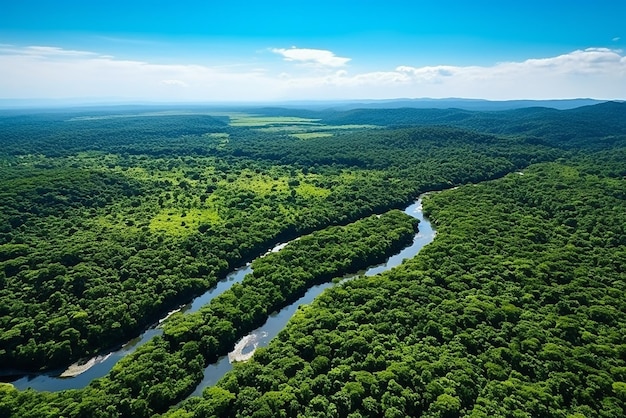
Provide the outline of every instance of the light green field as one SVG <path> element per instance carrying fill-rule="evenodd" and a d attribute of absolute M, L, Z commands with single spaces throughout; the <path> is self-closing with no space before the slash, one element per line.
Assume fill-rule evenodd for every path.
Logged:
<path fill-rule="evenodd" d="M 257 130 L 262 132 L 275 133 L 291 133 L 308 132 L 312 129 L 310 125 L 283 125 L 279 126 L 271 126 L 259 128 Z M 320 129 L 316 126 L 313 126 L 314 129 Z M 322 126 L 324 125 L 319 125 Z"/>
<path fill-rule="evenodd" d="M 295 189 L 297 194 L 303 197 L 325 197 L 330 195 L 331 191 L 327 189 L 318 187 L 312 184 L 308 183 L 301 183 Z"/>
<path fill-rule="evenodd" d="M 289 124 L 277 126 L 271 126 L 259 128 L 260 131 L 267 132 L 282 132 L 305 133 L 312 133 L 332 131 L 338 131 L 376 129 L 381 129 L 382 127 L 375 125 L 327 125 L 310 123 L 312 124 L 301 124 L 297 125 Z"/>
<path fill-rule="evenodd" d="M 333 135 L 332 133 L 324 132 L 306 132 L 302 133 L 297 133 L 291 134 L 291 136 L 304 140 L 315 138 L 332 137 Z"/>
<path fill-rule="evenodd" d="M 381 127 L 374 125 L 326 125 L 315 123 L 302 123 L 300 124 L 287 124 L 275 126 L 276 125 L 267 126 L 259 128 L 260 131 L 272 133 L 287 133 L 296 138 L 304 140 L 318 138 L 330 137 L 334 135 L 334 132 L 341 131 L 351 131 L 375 129 L 380 129 Z"/>
<path fill-rule="evenodd" d="M 259 196 L 282 195 L 288 195 L 293 189 L 301 197 L 327 197 L 331 192 L 330 190 L 316 186 L 312 183 L 317 175 L 311 174 L 305 175 L 300 173 L 297 177 L 297 185 L 289 185 L 290 177 L 285 175 L 272 175 L 255 173 L 250 170 L 245 170 L 240 173 L 236 180 L 230 182 L 226 181 L 221 181 L 218 188 L 211 196 L 208 200 L 212 205 L 219 206 L 220 197 L 234 193 L 238 190 L 248 190 L 253 192 Z"/>
<path fill-rule="evenodd" d="M 264 196 L 269 194 L 286 193 L 290 187 L 287 185 L 288 177 L 284 176 L 272 176 L 265 174 L 260 174 L 250 170 L 243 170 L 234 181 L 227 181 L 223 180 L 218 183 L 219 188 L 213 195 L 230 194 L 239 190 L 247 190 L 252 191 L 258 195 Z"/>
<path fill-rule="evenodd" d="M 383 128 L 383 127 L 376 125 L 369 125 L 365 124 L 361 125 L 353 124 L 347 124 L 345 125 L 322 125 L 324 130 L 351 130 L 374 129 L 379 129 Z"/>
<path fill-rule="evenodd" d="M 230 118 L 230 125 L 240 127 L 264 127 L 278 125 L 299 125 L 324 126 L 317 123 L 318 119 L 311 119 L 295 117 L 283 117 L 263 116 L 248 114 L 232 114 L 228 115 Z"/>
<path fill-rule="evenodd" d="M 165 232 L 172 235 L 184 235 L 196 232 L 200 224 L 208 224 L 220 222 L 219 214 L 215 208 L 195 209 L 183 210 L 170 208 L 162 211 L 151 220 L 149 227 L 154 232 Z"/>

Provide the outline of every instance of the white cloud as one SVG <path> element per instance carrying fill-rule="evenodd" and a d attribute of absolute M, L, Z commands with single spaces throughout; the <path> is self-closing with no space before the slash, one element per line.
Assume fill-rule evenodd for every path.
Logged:
<path fill-rule="evenodd" d="M 504 65 L 521 70 L 537 70 L 550 69 L 562 74 L 604 73 L 605 72 L 624 71 L 623 61 L 623 57 L 620 50 L 613 50 L 606 48 L 590 48 L 583 50 L 578 50 L 555 57 L 539 59 L 531 59 L 518 63 L 508 63 Z"/>
<path fill-rule="evenodd" d="M 336 57 L 330 51 L 298 49 L 274 50 L 288 60 L 308 64 L 297 69 L 290 65 L 272 69 L 255 61 L 253 66 L 228 65 L 217 67 L 199 65 L 165 64 L 120 59 L 91 52 L 41 46 L 21 48 L 0 44 L 0 98 L 116 98 L 130 100 L 180 101 L 251 101 L 305 99 L 340 99 L 414 97 L 462 97 L 500 100 L 527 98 L 535 99 L 589 97 L 604 99 L 623 99 L 626 91 L 626 57 L 620 49 L 590 48 L 556 56 L 498 63 L 490 66 L 454 66 L 446 65 L 424 66 L 397 65 L 368 72 L 355 72 L 342 67 L 349 59 Z"/>
<path fill-rule="evenodd" d="M 547 99 L 556 98 L 590 97 L 607 99 L 624 97 L 626 90 L 626 58 L 621 51 L 602 48 L 589 48 L 554 57 L 500 63 L 490 66 L 432 66 L 416 67 L 404 65 L 389 71 L 377 71 L 350 75 L 344 71 L 322 77 L 310 77 L 292 78 L 288 81 L 291 89 L 302 94 L 313 94 L 320 98 L 330 97 L 341 98 L 359 97 L 367 98 L 420 97 L 467 97 L 500 100 L 522 98 Z"/>
<path fill-rule="evenodd" d="M 98 55 L 92 52 L 75 50 L 68 50 L 57 47 L 39 46 L 30 46 L 24 49 L 25 53 L 35 55 L 58 56 L 91 56 Z"/>
<path fill-rule="evenodd" d="M 351 59 L 337 56 L 332 52 L 327 50 L 300 48 L 293 47 L 289 49 L 273 49 L 270 51 L 283 56 L 286 61 L 290 61 L 327 67 L 341 67 L 346 65 Z"/>
<path fill-rule="evenodd" d="M 459 72 L 457 67 L 447 66 L 429 66 L 416 68 L 408 66 L 401 66 L 396 68 L 396 71 L 411 77 L 416 80 L 424 82 L 441 82 L 443 78 L 455 76 L 454 75 Z"/>
<path fill-rule="evenodd" d="M 97 56 L 98 54 L 88 51 L 70 50 L 57 47 L 43 46 L 30 46 L 22 48 L 18 48 L 7 44 L 0 44 L 0 54 L 11 54 L 32 56 L 53 57 L 57 56 L 60 57 L 76 57 Z"/>
<path fill-rule="evenodd" d="M 172 79 L 168 79 L 166 80 L 161 80 L 161 83 L 167 85 L 177 86 L 182 87 L 188 87 L 188 84 L 183 81 L 179 80 Z"/>
<path fill-rule="evenodd" d="M 9 98 L 115 98 L 131 100 L 215 101 L 232 100 L 259 100 L 272 98 L 272 91 L 279 91 L 272 79 L 265 77 L 256 70 L 236 72 L 231 69 L 221 69 L 198 65 L 184 65 L 158 64 L 140 61 L 124 60 L 92 53 L 77 54 L 71 51 L 51 47 L 42 49 L 38 48 L 34 49 L 47 54 L 32 54 L 33 48 L 0 48 L 0 97 Z M 174 87 L 194 87 L 192 88 L 172 88 Z"/>
<path fill-rule="evenodd" d="M 620 41 L 621 38 L 619 37 L 615 37 L 611 40 L 615 42 Z"/>

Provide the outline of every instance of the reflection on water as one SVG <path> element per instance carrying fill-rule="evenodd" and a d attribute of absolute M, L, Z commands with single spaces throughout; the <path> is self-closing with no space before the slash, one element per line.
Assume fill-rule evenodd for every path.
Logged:
<path fill-rule="evenodd" d="M 267 346 L 271 340 L 284 328 L 289 320 L 301 305 L 310 303 L 326 289 L 334 285 L 331 281 L 323 284 L 311 287 L 300 299 L 282 309 L 277 313 L 270 315 L 265 324 L 241 339 L 237 344 L 243 344 L 248 347 L 251 339 L 254 343 L 250 353 L 245 358 L 237 358 L 236 360 L 244 361 L 251 358 L 256 348 Z M 412 244 L 391 257 L 384 263 L 373 266 L 365 270 L 352 275 L 345 276 L 342 281 L 349 280 L 361 275 L 372 276 L 400 265 L 403 260 L 413 258 L 424 246 L 433 241 L 436 233 L 429 221 L 423 217 L 421 197 L 414 203 L 408 206 L 404 212 L 420 221 L 418 233 L 414 237 Z M 236 345 L 232 352 L 227 356 L 222 357 L 215 363 L 208 366 L 205 370 L 203 379 L 190 396 L 201 396 L 204 388 L 214 385 L 224 374 L 232 369 L 231 354 L 238 351 L 238 346 Z"/>
<path fill-rule="evenodd" d="M 119 360 L 132 352 L 155 336 L 163 334 L 160 325 L 175 311 L 171 311 L 153 327 L 145 331 L 138 337 L 130 341 L 119 349 L 73 365 L 67 370 L 58 370 L 36 375 L 24 376 L 10 383 L 18 389 L 32 388 L 39 391 L 56 391 L 86 387 L 92 380 L 106 375 Z M 214 384 L 228 371 L 232 368 L 231 361 L 241 361 L 250 358 L 258 347 L 266 346 L 283 328 L 301 304 L 308 304 L 325 289 L 334 285 L 331 282 L 311 287 L 300 299 L 270 316 L 264 325 L 243 338 L 238 344 L 245 342 L 239 352 L 236 346 L 228 356 L 222 357 L 205 369 L 204 378 L 192 395 L 200 395 L 203 389 Z M 412 244 L 390 258 L 384 263 L 344 278 L 346 280 L 362 275 L 371 276 L 390 269 L 398 265 L 405 259 L 414 257 L 421 248 L 433 240 L 435 233 L 430 223 L 422 215 L 421 199 L 405 208 L 405 213 L 420 220 L 419 231 L 415 236 Z M 195 312 L 228 289 L 235 283 L 243 281 L 244 276 L 252 272 L 250 264 L 232 271 L 213 288 L 179 309 L 187 313 Z M 280 243 L 265 253 L 276 252 L 285 247 L 286 243 Z M 61 377 L 64 373 L 74 375 L 70 377 Z"/>
<path fill-rule="evenodd" d="M 156 335 L 160 335 L 163 331 L 159 328 L 152 328 L 147 330 L 139 337 L 127 343 L 123 347 L 116 351 L 90 359 L 83 366 L 91 364 L 89 368 L 81 368 L 80 362 L 71 366 L 65 371 L 56 371 L 44 374 L 20 377 L 18 380 L 11 382 L 16 388 L 23 390 L 23 389 L 32 388 L 39 391 L 56 391 L 68 389 L 76 389 L 84 387 L 90 383 L 93 379 L 104 376 L 123 357 L 133 352 L 139 347 Z M 78 370 L 80 367 L 82 372 L 72 377 L 61 377 L 62 374 L 71 369 Z"/>
<path fill-rule="evenodd" d="M 92 380 L 106 375 L 120 359 L 133 352 L 155 336 L 162 334 L 162 330 L 159 326 L 172 314 L 179 310 L 183 312 L 195 312 L 228 289 L 236 282 L 241 282 L 244 276 L 252 271 L 250 266 L 246 265 L 233 271 L 229 274 L 213 288 L 179 309 L 170 312 L 158 321 L 157 325 L 145 331 L 138 337 L 125 344 L 119 349 L 72 365 L 66 370 L 58 370 L 40 374 L 26 375 L 11 382 L 16 388 L 22 390 L 30 388 L 40 391 L 57 391 L 69 389 L 78 389 L 87 386 Z"/>

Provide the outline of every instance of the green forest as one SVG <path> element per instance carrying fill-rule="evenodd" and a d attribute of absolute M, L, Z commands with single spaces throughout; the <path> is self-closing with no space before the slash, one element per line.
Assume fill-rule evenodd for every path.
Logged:
<path fill-rule="evenodd" d="M 123 344 L 164 315 L 212 287 L 231 270 L 252 260 L 252 273 L 195 313 L 177 313 L 164 322 L 163 333 L 117 363 L 110 372 L 81 389 L 52 392 L 16 389 L 9 383 L 0 383 L 0 416 L 13 417 L 299 417 L 457 417 L 613 417 L 626 413 L 626 103 L 605 103 L 563 111 L 541 108 L 486 112 L 431 109 L 304 110 L 269 108 L 243 109 L 104 108 L 0 113 L 0 374 L 7 376 L 56 370 Z M 310 305 L 301 307 L 279 335 L 198 397 L 187 398 L 202 379 L 203 370 L 276 311 L 296 300 L 312 285 L 327 282 L 379 262 L 409 243 L 420 225 L 399 210 L 427 191 L 423 209 L 436 227 L 438 236 L 415 257 L 383 274 L 351 280 L 329 288 Z M 257 258 L 275 244 L 295 239 L 282 250 Z"/>

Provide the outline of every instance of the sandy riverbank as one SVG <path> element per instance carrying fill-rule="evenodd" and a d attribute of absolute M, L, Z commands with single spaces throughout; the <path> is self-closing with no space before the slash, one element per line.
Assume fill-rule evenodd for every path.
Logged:
<path fill-rule="evenodd" d="M 231 363 L 235 361 L 246 361 L 250 359 L 253 355 L 261 339 L 267 337 L 267 332 L 263 332 L 259 333 L 253 333 L 248 335 L 244 337 L 237 343 L 232 351 L 228 355 L 229 362 Z M 246 351 L 244 354 L 244 350 Z"/>
<path fill-rule="evenodd" d="M 91 367 L 108 359 L 111 355 L 111 353 L 94 357 L 83 363 L 79 362 L 73 364 L 68 367 L 64 372 L 59 375 L 59 377 L 74 377 L 79 375 L 90 369 Z"/>

